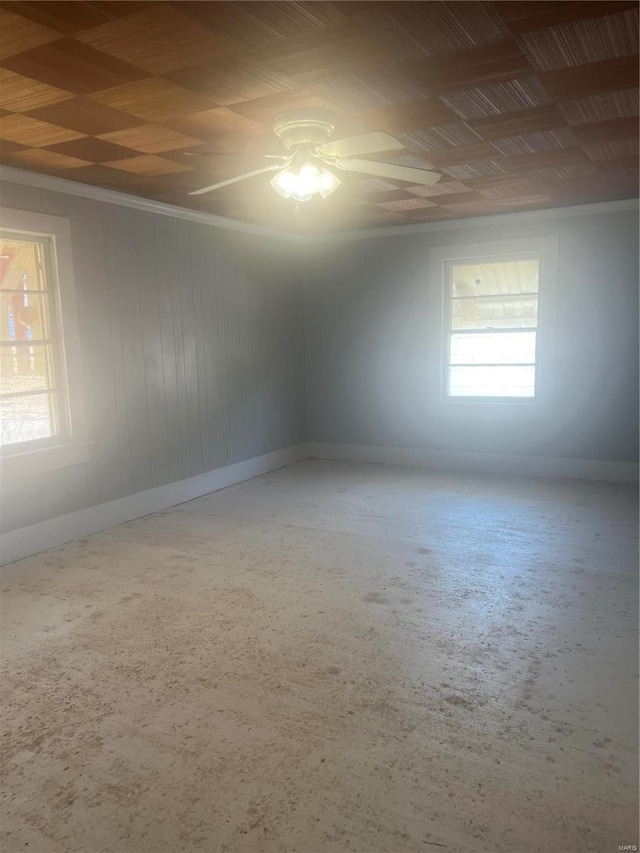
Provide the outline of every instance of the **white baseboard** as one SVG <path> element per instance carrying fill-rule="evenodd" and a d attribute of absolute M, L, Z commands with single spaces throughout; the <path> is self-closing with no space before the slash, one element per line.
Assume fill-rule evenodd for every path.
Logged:
<path fill-rule="evenodd" d="M 279 450 L 189 478 L 88 508 L 12 531 L 0 536 L 0 564 L 5 564 L 40 552 L 64 543 L 185 502 L 204 495 L 250 479 L 301 460 L 307 457 L 307 449 L 305 443 Z"/>
<path fill-rule="evenodd" d="M 629 462 L 522 456 L 502 454 L 423 450 L 411 448 L 310 442 L 283 449 L 160 487 L 88 508 L 9 532 L 0 536 L 0 565 L 32 555 L 67 542 L 174 506 L 308 458 L 388 464 L 449 470 L 602 481 L 617 484 L 634 484 L 638 482 L 638 464 Z"/>
<path fill-rule="evenodd" d="M 448 470 L 520 475 L 524 476 L 590 480 L 619 484 L 638 484 L 639 467 L 636 462 L 608 461 L 511 455 L 507 454 L 428 450 L 411 448 L 310 442 L 307 446 L 310 458 L 390 464 L 417 467 L 425 467 Z"/>

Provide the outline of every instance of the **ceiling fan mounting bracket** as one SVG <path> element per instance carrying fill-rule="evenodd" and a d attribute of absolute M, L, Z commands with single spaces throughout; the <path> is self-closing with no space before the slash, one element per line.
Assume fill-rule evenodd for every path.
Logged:
<path fill-rule="evenodd" d="M 332 133 L 335 127 L 332 117 L 328 114 L 318 111 L 289 111 L 275 117 L 273 127 L 275 133 L 282 141 L 286 148 L 291 149 L 301 145 L 317 146 L 323 144 Z"/>

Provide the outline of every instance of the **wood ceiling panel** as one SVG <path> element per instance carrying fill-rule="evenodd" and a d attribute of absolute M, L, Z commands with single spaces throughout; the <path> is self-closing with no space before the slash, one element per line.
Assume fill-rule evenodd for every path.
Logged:
<path fill-rule="evenodd" d="M 544 131 L 536 133 L 522 134 L 493 141 L 493 146 L 503 155 L 509 157 L 541 152 L 575 148 L 578 144 L 576 137 L 571 129 L 565 127 L 549 131 Z"/>
<path fill-rule="evenodd" d="M 330 99 L 343 104 L 346 110 L 361 110 L 372 109 L 389 105 L 413 103 L 431 97 L 428 86 L 413 73 L 411 64 L 393 63 L 357 72 L 337 74 L 314 85 L 314 89 Z"/>
<path fill-rule="evenodd" d="M 436 197 L 431 197 L 430 200 L 442 205 L 447 205 L 461 203 L 465 203 L 479 200 L 479 195 L 469 188 L 467 191 L 455 193 L 450 193 Z"/>
<path fill-rule="evenodd" d="M 509 31 L 491 3 L 469 0 L 463 4 L 406 2 L 400 3 L 378 2 L 370 5 L 358 4 L 353 5 L 349 14 L 364 29 L 386 46 L 390 53 L 403 61 L 452 53 L 503 41 L 509 37 Z"/>
<path fill-rule="evenodd" d="M 3 66 L 15 72 L 78 94 L 87 94 L 135 80 L 144 78 L 147 73 L 83 44 L 72 38 L 66 38 L 36 48 L 8 58 L 3 61 Z"/>
<path fill-rule="evenodd" d="M 432 97 L 405 104 L 392 104 L 375 109 L 356 112 L 355 117 L 371 127 L 391 133 L 402 133 L 420 128 L 433 126 L 455 121 L 458 119 L 457 115 L 436 97 Z"/>
<path fill-rule="evenodd" d="M 47 27 L 16 14 L 5 7 L 0 9 L 0 60 L 10 57 L 36 47 L 47 44 L 60 38 L 60 33 Z"/>
<path fill-rule="evenodd" d="M 30 148 L 18 152 L 12 156 L 15 163 L 25 168 L 40 168 L 46 171 L 55 171 L 80 168 L 84 166 L 91 165 L 91 161 L 80 159 L 72 156 L 68 156 L 51 150 L 39 148 Z"/>
<path fill-rule="evenodd" d="M 218 106 L 208 99 L 189 92 L 167 81 L 154 78 L 131 83 L 97 92 L 92 95 L 93 99 L 114 109 L 154 122 L 159 122 L 189 113 L 200 112 Z"/>
<path fill-rule="evenodd" d="M 368 201 L 376 204 L 380 204 L 393 201 L 404 200 L 412 197 L 412 194 L 408 192 L 406 188 L 398 188 L 378 190 L 369 191 L 365 188 L 358 191 L 358 195 L 366 197 Z"/>
<path fill-rule="evenodd" d="M 431 186 L 421 185 L 412 186 L 407 188 L 409 193 L 424 197 L 428 197 L 449 195 L 461 193 L 469 191 L 471 188 L 465 184 L 457 181 L 448 181 L 442 180 L 436 184 Z"/>
<path fill-rule="evenodd" d="M 469 126 L 460 122 L 455 123 L 423 130 L 416 130 L 402 135 L 402 139 L 409 147 L 430 151 L 434 149 L 445 149 L 484 144 L 484 140 Z"/>
<path fill-rule="evenodd" d="M 440 168 L 458 165 L 464 165 L 479 161 L 491 160 L 493 157 L 498 156 L 498 153 L 491 143 L 480 142 L 473 145 L 457 146 L 449 148 L 429 151 L 428 157 L 433 164 Z"/>
<path fill-rule="evenodd" d="M 536 184 L 527 177 L 518 176 L 518 178 L 505 183 L 500 183 L 493 185 L 476 187 L 478 194 L 485 198 L 500 200 L 511 199 L 517 199 L 522 197 L 526 197 L 534 193 Z"/>
<path fill-rule="evenodd" d="M 105 166 L 139 175 L 151 177 L 170 174 L 177 172 L 188 171 L 190 167 L 153 155 L 142 155 L 126 159 L 120 159 L 104 163 Z"/>
<path fill-rule="evenodd" d="M 192 113 L 176 120 L 176 125 L 184 126 L 185 130 L 201 138 L 207 139 L 214 135 L 226 136 L 231 134 L 236 135 L 253 136 L 263 134 L 265 130 L 264 126 L 256 121 L 225 107 L 218 107 L 213 109 Z"/>
<path fill-rule="evenodd" d="M 295 88 L 293 82 L 284 75 L 268 65 L 258 63 L 252 55 L 239 54 L 197 65 L 168 75 L 166 78 L 188 90 L 208 96 L 217 103 L 224 106 L 239 102 L 247 101 L 287 91 Z"/>
<path fill-rule="evenodd" d="M 297 109 L 316 109 L 336 113 L 336 103 L 310 89 L 303 89 L 266 96 L 252 100 L 230 105 L 230 109 L 239 114 L 270 128 L 273 118 L 280 112 Z"/>
<path fill-rule="evenodd" d="M 496 4 L 496 10 L 512 34 L 526 33 L 535 30 L 562 25 L 575 21 L 594 19 L 622 11 L 637 9 L 637 3 L 633 0 L 564 0 L 564 2 L 547 2 L 547 0 L 502 0 Z"/>
<path fill-rule="evenodd" d="M 120 18 L 78 34 L 77 38 L 87 45 L 154 74 L 164 74 L 220 57 L 236 47 L 230 40 L 203 27 L 166 3 L 151 4 L 139 13 Z"/>
<path fill-rule="evenodd" d="M 638 22 L 637 9 L 593 19 L 582 20 L 557 27 L 529 32 L 521 36 L 518 42 L 533 68 L 541 73 L 571 67 L 576 67 L 596 61 L 603 61 L 636 55 L 638 48 Z"/>
<path fill-rule="evenodd" d="M 638 136 L 639 129 L 637 117 L 633 116 L 626 118 L 622 118 L 588 124 L 579 125 L 572 128 L 573 133 L 578 141 L 583 144 L 598 142 L 605 142 L 610 139 L 633 136 Z"/>
<path fill-rule="evenodd" d="M 606 172 L 622 170 L 633 173 L 637 176 L 639 167 L 637 155 L 633 155 L 619 158 L 600 160 L 593 160 L 591 165 L 599 172 Z"/>
<path fill-rule="evenodd" d="M 29 115 L 37 119 L 59 125 L 86 135 L 97 135 L 123 129 L 137 125 L 139 120 L 133 116 L 113 109 L 86 98 L 76 97 L 71 100 L 42 108 L 30 110 Z"/>
<path fill-rule="evenodd" d="M 495 156 L 490 160 L 481 161 L 459 165 L 441 167 L 442 172 L 458 181 L 468 182 L 477 178 L 498 178 L 503 175 L 508 173 L 510 169 L 509 161 L 501 156 L 495 150 Z"/>
<path fill-rule="evenodd" d="M 378 203 L 377 206 L 387 210 L 395 211 L 418 210 L 422 210 L 435 207 L 435 204 L 425 198 L 415 197 L 401 200 Z"/>
<path fill-rule="evenodd" d="M 552 97 L 560 101 L 581 98 L 585 96 L 638 86 L 639 79 L 638 64 L 638 56 L 623 58 L 587 64 L 577 67 L 548 72 L 540 75 L 540 82 Z"/>
<path fill-rule="evenodd" d="M 44 122 L 25 115 L 14 114 L 0 118 L 0 138 L 15 142 L 30 147 L 42 147 L 79 138 L 83 135 L 75 131 Z"/>
<path fill-rule="evenodd" d="M 145 124 L 109 132 L 100 135 L 101 139 L 142 153 L 155 154 L 182 149 L 188 149 L 201 144 L 201 140 L 178 132 L 169 128 L 151 124 Z"/>
<path fill-rule="evenodd" d="M 104 140 L 93 137 L 85 137 L 69 141 L 50 146 L 47 150 L 86 161 L 83 165 L 94 163 L 101 163 L 117 159 L 124 159 L 131 156 L 131 150 Z"/>
<path fill-rule="evenodd" d="M 469 121 L 527 110 L 531 110 L 551 103 L 551 99 L 539 80 L 531 75 L 495 84 L 479 86 L 455 92 L 448 92 L 440 95 L 440 99 L 463 119 Z"/>
<path fill-rule="evenodd" d="M 119 17 L 139 11 L 146 5 L 142 2 L 127 2 L 123 0 L 116 2 L 67 2 L 63 0 L 55 0 L 51 2 L 19 2 L 15 0 L 8 2 L 1 2 L 0 6 L 38 24 L 68 35 L 96 26 Z"/>
<path fill-rule="evenodd" d="M 89 166 L 80 167 L 69 173 L 69 177 L 84 183 L 100 187 L 117 190 L 131 194 L 150 197 L 150 193 L 158 191 L 164 178 L 150 177 L 112 168 L 103 164 L 94 164 Z"/>
<path fill-rule="evenodd" d="M 482 84 L 496 83 L 524 76 L 532 72 L 529 63 L 515 40 L 508 40 L 503 42 L 442 57 L 435 57 L 415 64 L 414 73 L 427 84 L 430 90 L 436 93 Z"/>
<path fill-rule="evenodd" d="M 15 142 L 0 138 L 0 156 L 5 163 L 13 164 L 12 155 L 18 151 L 25 150 L 27 146 Z"/>
<path fill-rule="evenodd" d="M 322 2 L 309 2 L 294 0 L 290 2 L 226 2 L 222 3 L 194 2 L 180 2 L 176 4 L 180 11 L 192 16 L 217 33 L 222 33 L 241 44 L 245 49 L 252 50 L 293 38 L 305 33 L 313 32 L 349 23 L 341 9 L 342 3 Z"/>
<path fill-rule="evenodd" d="M 74 93 L 66 91 L 12 72 L 5 68 L 0 67 L 0 107 L 13 112 L 25 112 L 74 98 Z"/>
<path fill-rule="evenodd" d="M 566 122 L 564 115 L 557 104 L 548 104 L 536 108 L 469 121 L 469 126 L 481 137 L 487 141 L 491 141 L 511 136 L 546 131 L 564 126 Z"/>
<path fill-rule="evenodd" d="M 545 151 L 512 157 L 508 160 L 514 172 L 524 172 L 539 168 L 548 167 L 571 165 L 582 162 L 586 162 L 586 155 L 582 148 L 578 147 L 571 149 L 566 149 L 551 151 Z"/>
<path fill-rule="evenodd" d="M 0 2 L 0 132 L 0 162 L 268 225 L 326 230 L 425 221 L 633 196 L 638 188 L 637 4 L 620 2 L 428 2 L 172 2 Z M 333 114 L 335 139 L 381 129 L 397 137 L 404 149 L 371 155 L 373 160 L 441 170 L 443 180 L 430 187 L 344 172 L 340 190 L 329 199 L 296 206 L 272 193 L 267 174 L 203 197 L 189 197 L 189 190 L 254 169 L 263 154 L 284 151 L 271 129 L 275 114 L 290 109 L 320 109 Z"/>
<path fill-rule="evenodd" d="M 532 169 L 527 172 L 528 177 L 537 182 L 561 181 L 576 179 L 581 179 L 596 174 L 596 170 L 592 163 L 585 161 L 582 162 L 564 165 L 550 166 Z"/>
<path fill-rule="evenodd" d="M 590 160 L 607 160 L 626 159 L 632 157 L 638 158 L 639 152 L 639 144 L 638 135 L 633 137 L 621 138 L 614 138 L 591 143 L 584 145 L 584 151 Z"/>
<path fill-rule="evenodd" d="M 315 33 L 309 33 L 257 51 L 255 56 L 259 62 L 269 66 L 302 86 L 342 72 L 348 73 L 363 67 L 378 65 L 388 58 L 380 46 L 356 26 L 326 29 Z"/>
<path fill-rule="evenodd" d="M 575 125 L 594 123 L 633 116 L 637 116 L 639 112 L 640 92 L 637 87 L 601 93 L 570 101 L 559 102 L 559 107 L 568 124 Z"/>

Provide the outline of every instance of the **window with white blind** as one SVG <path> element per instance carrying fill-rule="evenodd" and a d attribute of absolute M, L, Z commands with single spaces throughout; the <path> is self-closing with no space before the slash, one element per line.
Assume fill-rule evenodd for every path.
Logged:
<path fill-rule="evenodd" d="M 82 404 L 81 358 L 76 314 L 69 223 L 63 218 L 22 211 L 3 209 L 0 213 L 0 473 L 3 479 L 12 479 L 86 461 L 88 454 Z"/>
<path fill-rule="evenodd" d="M 534 400 L 537 392 L 538 312 L 539 303 L 541 258 L 533 254 L 447 260 L 444 265 L 445 281 L 445 396 L 450 399 L 491 401 L 507 399 Z"/>

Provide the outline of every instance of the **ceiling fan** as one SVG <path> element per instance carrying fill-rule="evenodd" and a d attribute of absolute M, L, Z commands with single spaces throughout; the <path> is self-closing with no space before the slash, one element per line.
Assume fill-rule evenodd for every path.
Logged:
<path fill-rule="evenodd" d="M 385 132 L 374 132 L 332 141 L 326 141 L 335 129 L 330 116 L 317 112 L 286 112 L 275 117 L 273 129 L 289 152 L 282 155 L 265 154 L 256 156 L 278 161 L 266 166 L 191 192 L 188 195 L 201 195 L 264 173 L 276 171 L 270 185 L 284 198 L 291 198 L 298 202 L 307 201 L 317 194 L 324 198 L 331 194 L 341 183 L 337 175 L 327 167 L 410 183 L 426 185 L 435 184 L 442 176 L 438 173 L 424 169 L 359 158 L 363 155 L 399 150 L 404 147 L 400 141 Z M 194 153 L 191 156 L 207 156 Z"/>

